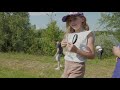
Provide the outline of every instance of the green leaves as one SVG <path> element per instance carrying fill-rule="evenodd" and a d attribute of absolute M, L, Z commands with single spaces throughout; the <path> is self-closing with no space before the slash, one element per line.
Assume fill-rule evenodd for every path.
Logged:
<path fill-rule="evenodd" d="M 101 18 L 99 19 L 99 23 L 103 25 L 105 29 L 113 31 L 118 30 L 120 29 L 120 12 L 107 12 L 105 13 L 101 13 Z"/>
<path fill-rule="evenodd" d="M 112 43 L 108 36 L 111 35 L 113 35 L 118 41 L 119 43 L 120 41 L 120 12 L 102 12 L 101 15 L 101 19 L 100 17 L 99 22 L 103 27 L 104 31 L 98 32 L 96 35 L 96 44 L 99 45 L 99 44 L 103 46 L 101 47 L 104 47 L 104 54 L 103 55 L 108 57 L 109 56 L 113 55 L 112 50 L 112 48 L 114 44 Z M 112 41 L 115 42 L 113 39 Z"/>
<path fill-rule="evenodd" d="M 24 46 L 23 40 L 26 35 L 26 31 L 30 30 L 29 20 L 29 16 L 28 12 L 1 12 L 0 15 L 0 23 L 1 21 L 0 26 L 1 26 L 0 31 L 2 34 L 0 36 L 1 40 L 0 38 L 0 42 L 4 42 L 5 43 L 0 43 L 1 50 L 4 52 L 13 51 L 22 51 L 23 49 L 23 44 Z"/>
<path fill-rule="evenodd" d="M 47 55 L 54 55 L 56 51 L 56 41 L 61 39 L 63 36 L 63 34 L 62 29 L 61 31 L 57 25 L 57 23 L 54 19 L 53 21 L 52 15 L 50 21 L 48 24 L 46 29 L 40 29 L 36 30 L 36 26 L 31 24 L 29 21 L 29 13 L 27 12 L 0 12 L 0 51 L 3 52 L 22 52 L 34 54 Z"/>

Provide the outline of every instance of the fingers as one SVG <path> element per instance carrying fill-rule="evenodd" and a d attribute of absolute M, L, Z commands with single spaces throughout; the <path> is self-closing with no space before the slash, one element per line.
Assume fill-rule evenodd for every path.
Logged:
<path fill-rule="evenodd" d="M 67 45 L 67 42 L 62 42 L 61 44 L 63 45 Z"/>
<path fill-rule="evenodd" d="M 67 41 L 63 40 L 61 43 L 61 46 L 64 47 L 67 45 Z"/>
<path fill-rule="evenodd" d="M 67 43 L 67 47 L 72 47 L 72 44 L 71 43 Z"/>
<path fill-rule="evenodd" d="M 73 44 L 68 42 L 67 44 L 68 44 L 69 46 Z"/>

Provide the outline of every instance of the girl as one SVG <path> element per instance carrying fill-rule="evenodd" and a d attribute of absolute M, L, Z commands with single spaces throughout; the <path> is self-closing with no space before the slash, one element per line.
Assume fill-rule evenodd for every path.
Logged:
<path fill-rule="evenodd" d="M 64 59 L 65 59 L 65 67 L 64 72 L 62 76 L 64 78 L 83 78 L 85 73 L 85 62 L 87 58 L 92 59 L 95 57 L 94 48 L 94 36 L 92 32 L 88 30 L 90 29 L 89 28 L 86 22 L 86 19 L 83 13 L 79 12 L 70 12 L 70 13 L 62 18 L 62 21 L 67 23 L 66 24 L 67 31 L 65 35 L 65 39 L 62 40 L 61 45 L 62 47 L 67 49 L 67 51 L 66 51 Z"/>

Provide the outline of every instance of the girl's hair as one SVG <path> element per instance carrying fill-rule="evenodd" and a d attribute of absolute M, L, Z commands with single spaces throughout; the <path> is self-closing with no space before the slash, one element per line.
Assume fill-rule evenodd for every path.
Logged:
<path fill-rule="evenodd" d="M 67 28 L 66 33 L 72 33 L 76 31 L 71 27 L 69 25 L 69 21 L 66 21 L 66 30 Z M 87 23 L 86 22 L 86 18 L 83 16 L 79 16 L 82 18 L 84 18 L 84 23 L 83 21 L 82 26 L 85 31 L 89 31 L 89 27 Z"/>

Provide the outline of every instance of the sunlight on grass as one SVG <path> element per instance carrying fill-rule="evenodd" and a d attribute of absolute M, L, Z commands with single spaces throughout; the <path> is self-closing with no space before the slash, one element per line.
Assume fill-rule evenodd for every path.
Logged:
<path fill-rule="evenodd" d="M 57 66 L 57 62 L 52 58 L 54 57 L 48 56 L 39 56 L 26 54 L 20 53 L 0 53 L 0 78 L 60 78 L 63 72 L 64 67 L 59 71 L 56 71 L 55 68 Z M 86 63 L 86 69 L 85 78 L 111 78 L 115 65 L 115 57 L 111 57 L 111 58 L 100 60 L 96 59 L 92 60 L 88 60 Z M 63 56 L 61 62 L 63 66 L 64 66 L 64 61 Z"/>

